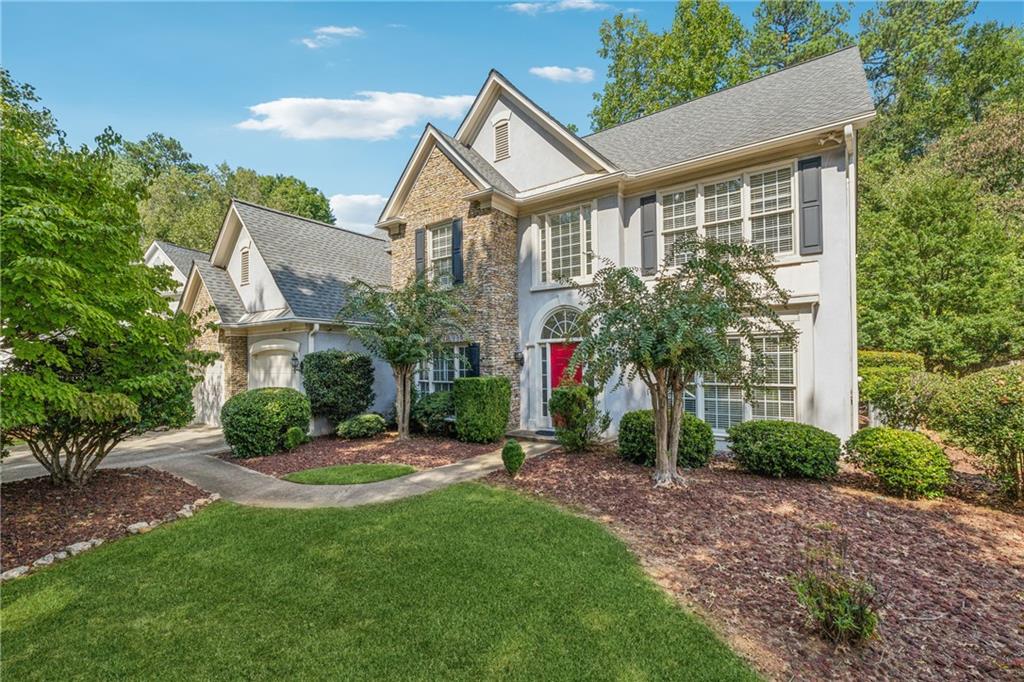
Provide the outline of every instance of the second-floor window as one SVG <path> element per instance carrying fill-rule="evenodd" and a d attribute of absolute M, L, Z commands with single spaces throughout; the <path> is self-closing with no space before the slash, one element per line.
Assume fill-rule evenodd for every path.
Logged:
<path fill-rule="evenodd" d="M 592 253 L 593 245 L 592 206 L 588 203 L 543 215 L 540 220 L 540 282 L 551 283 L 592 275 L 593 271 Z"/>
<path fill-rule="evenodd" d="M 436 284 L 446 287 L 453 284 L 452 261 L 452 223 L 445 223 L 429 228 L 429 266 L 430 274 Z"/>

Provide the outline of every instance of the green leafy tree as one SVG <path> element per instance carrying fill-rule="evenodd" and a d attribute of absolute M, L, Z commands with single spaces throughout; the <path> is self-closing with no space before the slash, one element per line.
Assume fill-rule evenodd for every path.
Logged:
<path fill-rule="evenodd" d="M 1020 255 L 1020 243 L 971 179 L 952 175 L 929 158 L 899 168 L 883 157 L 883 178 L 871 163 L 864 166 L 863 184 L 874 187 L 861 208 L 858 241 L 858 295 L 860 343 L 862 347 L 916 352 L 924 356 L 928 367 L 961 372 L 983 364 L 1019 357 L 1024 348 L 1024 270 Z"/>
<path fill-rule="evenodd" d="M 84 485 L 112 447 L 129 435 L 156 428 L 185 426 L 193 416 L 191 392 L 201 366 L 212 361 L 211 355 L 192 350 L 192 343 L 199 333 L 194 320 L 182 315 L 169 317 L 159 292 L 173 286 L 167 272 L 143 266 L 138 242 L 141 236 L 134 194 L 115 182 L 113 146 L 117 138 L 107 131 L 96 148 L 70 149 L 49 112 L 39 107 L 32 87 L 15 83 L 7 71 L 1 71 L 3 125 L 0 142 L 4 170 L 0 222 L 3 235 L 3 267 L 0 276 L 0 336 L 2 411 L 0 430 L 4 441 L 23 439 L 56 485 Z"/>
<path fill-rule="evenodd" d="M 593 284 L 577 288 L 585 309 L 580 322 L 586 333 L 573 356 L 570 369 L 583 365 L 594 385 L 602 385 L 616 376 L 619 384 L 639 378 L 649 391 L 655 415 L 656 462 L 653 476 L 656 487 L 682 482 L 676 463 L 685 390 L 699 374 L 714 374 L 723 380 L 740 385 L 748 396 L 763 382 L 767 360 L 758 350 L 754 338 L 771 332 L 792 343 L 796 331 L 779 317 L 776 309 L 787 304 L 788 294 L 775 282 L 773 258 L 746 245 L 719 243 L 707 240 L 682 241 L 678 247 L 691 253 L 684 265 L 672 268 L 663 266 L 652 284 L 634 269 L 607 264 L 595 274 Z"/>
<path fill-rule="evenodd" d="M 231 198 L 218 178 L 206 171 L 188 173 L 176 167 L 160 175 L 148 186 L 147 195 L 138 205 L 146 242 L 158 239 L 188 247 L 206 251 L 210 250 L 222 224 Z"/>
<path fill-rule="evenodd" d="M 462 338 L 462 322 L 469 311 L 461 296 L 461 288 L 439 287 L 424 277 L 412 279 L 405 287 L 394 289 L 376 287 L 357 280 L 350 285 L 346 303 L 337 318 L 355 339 L 359 340 L 370 353 L 382 359 L 391 366 L 397 390 L 396 413 L 399 440 L 408 439 L 412 391 L 412 379 L 418 365 L 436 354 L 450 351 L 451 339 Z"/>
<path fill-rule="evenodd" d="M 597 54 L 609 61 L 604 91 L 594 95 L 596 105 L 591 114 L 592 128 L 599 130 L 635 119 L 745 80 L 751 75 L 744 49 L 746 33 L 740 21 L 726 5 L 716 0 L 679 0 L 671 27 L 664 33 L 651 33 L 646 21 L 633 16 L 618 15 L 602 23 L 600 30 L 601 46 Z"/>
<path fill-rule="evenodd" d="M 749 60 L 754 73 L 765 74 L 828 53 L 840 48 L 854 44 L 854 38 L 843 29 L 850 17 L 849 5 L 836 4 L 826 10 L 817 0 L 762 0 L 754 10 L 755 23 L 749 42 Z"/>

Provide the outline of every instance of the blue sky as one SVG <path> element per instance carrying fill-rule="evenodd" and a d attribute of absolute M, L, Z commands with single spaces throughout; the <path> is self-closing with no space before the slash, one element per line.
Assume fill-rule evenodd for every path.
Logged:
<path fill-rule="evenodd" d="M 295 174 L 330 196 L 340 223 L 359 227 L 372 221 L 401 171 L 427 119 L 452 133 L 491 67 L 499 69 L 530 96 L 564 122 L 589 130 L 588 112 L 603 81 L 605 66 L 597 55 L 599 24 L 616 11 L 636 11 L 658 30 L 669 24 L 675 3 L 556 0 L 552 2 L 492 3 L 4 3 L 0 8 L 2 23 L 2 62 L 18 80 L 33 84 L 73 142 L 88 142 L 108 124 L 131 140 L 157 130 L 180 140 L 197 161 L 211 165 L 224 161 L 266 173 Z M 982 2 L 977 17 L 1021 24 L 1022 4 L 1013 2 Z M 732 9 L 749 25 L 755 3 L 736 3 Z M 872 5 L 857 5 L 855 15 Z"/>

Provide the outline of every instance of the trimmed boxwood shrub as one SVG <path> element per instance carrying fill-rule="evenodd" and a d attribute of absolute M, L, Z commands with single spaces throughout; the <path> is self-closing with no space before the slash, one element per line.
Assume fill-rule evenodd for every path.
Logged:
<path fill-rule="evenodd" d="M 371 438 L 384 432 L 387 426 L 386 421 L 383 416 L 375 413 L 368 413 L 353 417 L 340 423 L 337 427 L 336 434 L 340 437 L 347 439 Z"/>
<path fill-rule="evenodd" d="M 923 371 L 925 367 L 923 356 L 910 352 L 868 350 L 858 350 L 858 368 L 898 367 L 911 371 Z"/>
<path fill-rule="evenodd" d="M 733 426 L 728 431 L 731 449 L 740 465 L 750 472 L 777 477 L 800 477 L 816 479 L 829 478 L 837 473 L 841 442 L 838 437 L 814 426 L 792 422 L 759 420 L 744 422 Z"/>
<path fill-rule="evenodd" d="M 525 454 L 522 447 L 516 440 L 510 439 L 505 444 L 502 450 L 502 460 L 509 475 L 514 478 L 520 469 L 525 459 Z"/>
<path fill-rule="evenodd" d="M 495 442 L 505 434 L 511 403 L 511 384 L 506 377 L 487 376 L 489 377 L 465 377 L 456 379 L 452 390 L 455 409 L 455 426 L 457 437 L 464 442 Z"/>
<path fill-rule="evenodd" d="M 950 480 L 951 463 L 940 446 L 934 443 L 923 434 L 885 427 L 866 428 L 853 435 L 846 443 L 846 453 L 850 461 L 877 477 L 885 489 L 897 495 L 913 498 L 922 496 L 932 498 L 941 496 Z"/>
<path fill-rule="evenodd" d="M 410 415 L 413 423 L 426 434 L 437 435 L 449 435 L 454 427 L 451 419 L 454 415 L 454 403 L 452 391 L 437 391 L 419 396 L 413 404 Z"/>
<path fill-rule="evenodd" d="M 285 449 L 290 451 L 310 440 L 304 428 L 296 426 L 292 426 L 285 432 L 284 445 Z"/>
<path fill-rule="evenodd" d="M 549 402 L 549 409 L 553 419 L 556 439 L 568 452 L 581 452 L 587 450 L 610 425 L 610 419 L 607 414 L 598 410 L 595 404 L 596 390 L 589 386 L 564 379 L 552 392 Z"/>
<path fill-rule="evenodd" d="M 306 396 L 293 388 L 263 388 L 242 392 L 229 399 L 221 409 L 221 418 L 225 440 L 231 446 L 233 454 L 238 457 L 250 457 L 268 455 L 281 450 L 285 447 L 285 435 L 290 427 L 299 427 L 305 434 L 311 418 L 310 404 Z"/>
<path fill-rule="evenodd" d="M 331 349 L 307 354 L 302 360 L 301 367 L 304 388 L 314 415 L 327 418 L 333 422 L 339 422 L 365 411 L 374 401 L 374 370 L 372 360 L 369 355 Z"/>
<path fill-rule="evenodd" d="M 656 457 L 654 418 L 653 410 L 638 410 L 625 413 L 620 421 L 618 439 L 620 456 L 629 461 L 646 466 L 654 466 Z M 680 439 L 677 454 L 677 464 L 684 467 L 695 468 L 706 466 L 714 451 L 715 442 L 711 427 L 704 421 L 689 413 L 684 413 L 680 429 Z"/>

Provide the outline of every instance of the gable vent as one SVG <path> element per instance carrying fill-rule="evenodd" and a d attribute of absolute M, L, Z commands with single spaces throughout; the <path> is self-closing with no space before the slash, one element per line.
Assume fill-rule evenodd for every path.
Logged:
<path fill-rule="evenodd" d="M 250 285 L 250 250 L 247 248 L 243 248 L 241 252 L 241 260 L 240 275 L 241 285 Z"/>
<path fill-rule="evenodd" d="M 495 138 L 495 160 L 498 161 L 510 158 L 509 135 L 509 121 L 499 121 L 495 126 L 494 130 Z"/>

